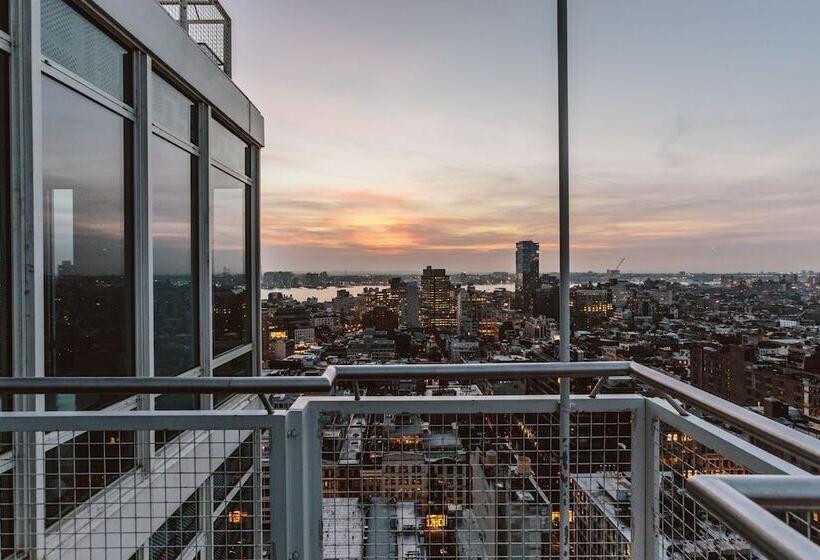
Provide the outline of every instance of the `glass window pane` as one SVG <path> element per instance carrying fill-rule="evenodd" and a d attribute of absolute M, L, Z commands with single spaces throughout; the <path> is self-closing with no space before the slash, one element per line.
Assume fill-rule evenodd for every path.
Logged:
<path fill-rule="evenodd" d="M 193 539 L 197 533 L 199 505 L 199 496 L 196 492 L 186 500 L 150 538 L 149 560 L 172 560 L 180 557 L 186 547 Z"/>
<path fill-rule="evenodd" d="M 0 53 L 0 377 L 11 375 L 10 273 L 10 246 L 9 173 L 9 118 L 8 73 L 8 56 L 4 53 Z M 11 433 L 0 433 L 0 453 L 10 448 Z M 0 400 L 0 410 L 11 410 L 11 395 L 1 395 Z"/>
<path fill-rule="evenodd" d="M 221 366 L 214 369 L 213 374 L 214 377 L 244 377 L 253 375 L 251 359 L 251 352 L 247 353 Z M 217 406 L 234 395 L 231 394 L 214 394 L 214 406 Z"/>
<path fill-rule="evenodd" d="M 42 54 L 104 91 L 120 100 L 128 102 L 128 76 L 130 59 L 128 51 L 108 36 L 62 0 L 42 0 L 41 31 Z"/>
<path fill-rule="evenodd" d="M 176 411 L 185 410 L 200 410 L 200 395 L 191 393 L 181 393 L 179 394 L 165 394 L 157 396 L 154 405 L 154 409 L 159 411 L 166 410 Z M 163 430 L 155 432 L 155 451 L 161 449 L 180 434 L 183 430 Z"/>
<path fill-rule="evenodd" d="M 247 261 L 247 246 L 246 185 L 213 167 L 211 177 L 212 199 L 213 327 L 213 352 L 215 356 L 233 348 L 250 342 L 250 294 L 248 288 Z"/>
<path fill-rule="evenodd" d="M 131 131 L 124 119 L 49 79 L 43 78 L 43 164 L 45 264 L 45 368 L 47 376 L 133 376 L 132 284 L 127 247 L 125 211 L 127 134 Z M 48 397 L 47 406 L 63 410 L 98 408 L 117 399 L 111 395 L 67 395 Z"/>
<path fill-rule="evenodd" d="M 8 0 L 0 0 L 0 30 L 8 32 L 9 28 L 9 5 Z"/>
<path fill-rule="evenodd" d="M 250 176 L 249 166 L 248 145 L 231 132 L 224 126 L 214 119 L 210 119 L 210 149 L 212 158 L 235 172 Z"/>
<path fill-rule="evenodd" d="M 174 134 L 185 140 L 195 141 L 194 130 L 195 104 L 189 99 L 157 74 L 152 75 L 152 91 L 151 108 L 153 121 Z"/>
<path fill-rule="evenodd" d="M 154 261 L 154 361 L 155 376 L 171 376 L 186 372 L 198 365 L 197 307 L 197 291 L 193 273 L 195 269 L 194 250 L 193 188 L 196 159 L 183 150 L 155 136 L 150 167 L 153 202 L 153 222 L 152 226 Z"/>
<path fill-rule="evenodd" d="M 222 464 L 214 472 L 210 479 L 213 487 L 213 501 L 215 508 L 224 500 L 227 495 L 241 480 L 253 465 L 253 436 L 249 436 L 244 442 L 240 444 Z"/>

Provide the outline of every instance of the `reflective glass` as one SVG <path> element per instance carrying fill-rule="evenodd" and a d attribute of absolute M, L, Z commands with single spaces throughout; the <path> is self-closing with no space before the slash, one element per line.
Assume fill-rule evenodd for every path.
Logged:
<path fill-rule="evenodd" d="M 10 249 L 9 240 L 10 234 L 9 185 L 9 118 L 8 73 L 8 56 L 0 52 L 0 377 L 11 375 L 11 359 L 10 286 Z M 0 434 L 0 453 L 10 447 L 11 434 L 7 432 Z M 0 399 L 0 410 L 11 410 L 11 395 L 2 395 Z"/>
<path fill-rule="evenodd" d="M 85 80 L 118 99 L 129 102 L 128 92 L 130 60 L 129 52 L 62 0 L 42 0 L 41 29 L 42 54 Z"/>
<path fill-rule="evenodd" d="M 211 157 L 215 160 L 236 172 L 250 176 L 248 152 L 249 153 L 248 145 L 231 132 L 224 126 L 216 120 L 210 119 L 210 145 Z"/>
<path fill-rule="evenodd" d="M 9 28 L 9 7 L 8 0 L 0 0 L 0 30 L 8 32 Z"/>
<path fill-rule="evenodd" d="M 249 436 L 246 440 L 235 449 L 231 454 L 214 472 L 210 479 L 212 484 L 213 492 L 213 502 L 215 506 L 220 505 L 227 495 L 240 481 L 253 465 L 253 436 Z"/>
<path fill-rule="evenodd" d="M 154 409 L 159 411 L 166 410 L 174 411 L 185 410 L 196 410 L 200 409 L 200 395 L 191 393 L 181 393 L 179 394 L 165 394 L 157 396 L 154 403 Z M 155 450 L 159 450 L 180 434 L 183 430 L 163 430 L 155 432 Z"/>
<path fill-rule="evenodd" d="M 197 491 L 182 504 L 150 538 L 149 560 L 172 560 L 180 557 L 187 546 L 197 534 L 199 503 L 199 497 Z"/>
<path fill-rule="evenodd" d="M 155 136 L 151 152 L 151 179 L 153 215 L 152 229 L 154 260 L 154 365 L 156 376 L 170 376 L 186 372 L 198 365 L 197 309 L 197 291 L 193 273 L 195 269 L 194 258 L 193 180 L 195 169 L 195 158 L 183 150 Z"/>
<path fill-rule="evenodd" d="M 250 298 L 247 269 L 247 233 L 246 194 L 247 188 L 245 184 L 212 167 L 211 177 L 212 199 L 213 328 L 213 352 L 215 356 L 233 348 L 250 342 Z"/>
<path fill-rule="evenodd" d="M 151 81 L 152 97 L 151 102 L 152 120 L 163 128 L 173 133 L 183 140 L 195 141 L 194 128 L 195 104 L 183 94 L 158 75 L 154 74 Z"/>
<path fill-rule="evenodd" d="M 251 359 L 251 352 L 247 353 L 225 364 L 214 369 L 213 374 L 214 377 L 244 377 L 253 375 Z M 217 406 L 232 396 L 231 394 L 214 394 L 214 406 Z"/>
<path fill-rule="evenodd" d="M 45 370 L 47 376 L 133 376 L 133 321 L 132 290 L 125 211 L 126 205 L 126 153 L 130 151 L 125 138 L 130 129 L 122 118 L 49 79 L 43 78 L 43 168 L 45 291 Z M 82 395 L 48 396 L 48 407 L 63 410 L 97 408 L 111 402 L 116 396 Z"/>

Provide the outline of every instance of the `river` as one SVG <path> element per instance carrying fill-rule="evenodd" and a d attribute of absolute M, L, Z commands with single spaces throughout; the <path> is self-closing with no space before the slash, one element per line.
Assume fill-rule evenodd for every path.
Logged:
<path fill-rule="evenodd" d="M 281 292 L 287 296 L 291 296 L 298 301 L 305 301 L 311 297 L 315 297 L 320 302 L 330 302 L 336 295 L 337 290 L 342 289 L 346 290 L 354 296 L 361 294 L 367 288 L 371 288 L 376 287 L 382 289 L 388 288 L 386 285 L 377 286 L 367 285 L 350 285 L 352 286 L 334 287 L 330 287 L 322 289 L 301 287 L 297 288 L 277 289 L 261 289 L 262 299 L 267 299 L 269 293 L 274 292 Z M 505 288 L 511 291 L 515 288 L 514 284 L 486 284 L 486 285 L 476 285 L 477 290 L 492 291 L 498 288 Z"/>

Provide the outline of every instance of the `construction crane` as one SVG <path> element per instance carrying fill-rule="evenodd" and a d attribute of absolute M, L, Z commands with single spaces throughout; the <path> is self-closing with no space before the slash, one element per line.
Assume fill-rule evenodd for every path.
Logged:
<path fill-rule="evenodd" d="M 619 262 L 616 267 L 607 271 L 609 280 L 613 280 L 618 278 L 620 274 L 620 268 L 623 263 L 624 262 L 626 257 L 623 257 Z"/>

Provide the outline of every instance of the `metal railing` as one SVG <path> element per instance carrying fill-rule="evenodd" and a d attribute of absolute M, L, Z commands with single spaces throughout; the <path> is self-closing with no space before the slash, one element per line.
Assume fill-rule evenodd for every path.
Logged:
<path fill-rule="evenodd" d="M 243 378 L 104 378 L 93 377 L 55 378 L 0 378 L 0 393 L 30 394 L 53 393 L 139 393 L 276 394 L 280 393 L 329 394 L 339 382 L 366 382 L 405 379 L 439 379 L 445 381 L 485 379 L 525 379 L 598 378 L 602 380 L 615 376 L 627 376 L 656 391 L 661 396 L 670 400 L 677 399 L 760 441 L 777 447 L 799 459 L 812 468 L 820 470 L 820 447 L 813 438 L 753 412 L 636 362 L 612 361 L 613 362 L 445 364 L 391 365 L 351 365 L 329 366 L 321 376 L 299 376 Z M 595 386 L 593 397 L 600 387 Z"/>
<path fill-rule="evenodd" d="M 263 411 L 0 413 L 0 441 L 11 442 L 0 458 L 0 551 L 32 552 L 30 557 L 59 558 L 174 557 L 209 549 L 209 557 L 344 558 L 394 558 L 400 551 L 423 554 L 418 558 L 559 558 L 563 544 L 572 558 L 817 558 L 820 524 L 816 479 L 802 468 L 817 468 L 820 449 L 819 441 L 642 366 L 628 362 L 386 366 L 337 366 L 316 377 L 141 379 L 0 379 L 0 392 L 35 393 L 98 392 L 127 393 L 239 393 L 263 395 L 282 392 L 323 393 L 342 382 L 354 384 L 386 379 L 459 380 L 620 376 L 627 374 L 649 390 L 643 394 L 601 394 L 601 383 L 589 394 L 571 396 L 569 448 L 562 444 L 558 395 L 411 396 L 302 396 L 288 411 Z M 560 537 L 561 491 L 569 491 L 567 534 Z M 250 438 L 250 466 L 234 457 L 240 442 Z M 566 487 L 561 480 L 561 453 L 567 453 Z M 730 474 L 741 478 L 712 478 Z"/>
<path fill-rule="evenodd" d="M 231 19 L 227 12 L 218 0 L 156 0 L 165 10 L 200 47 L 211 60 L 215 64 L 230 77 L 232 73 L 232 30 Z"/>

